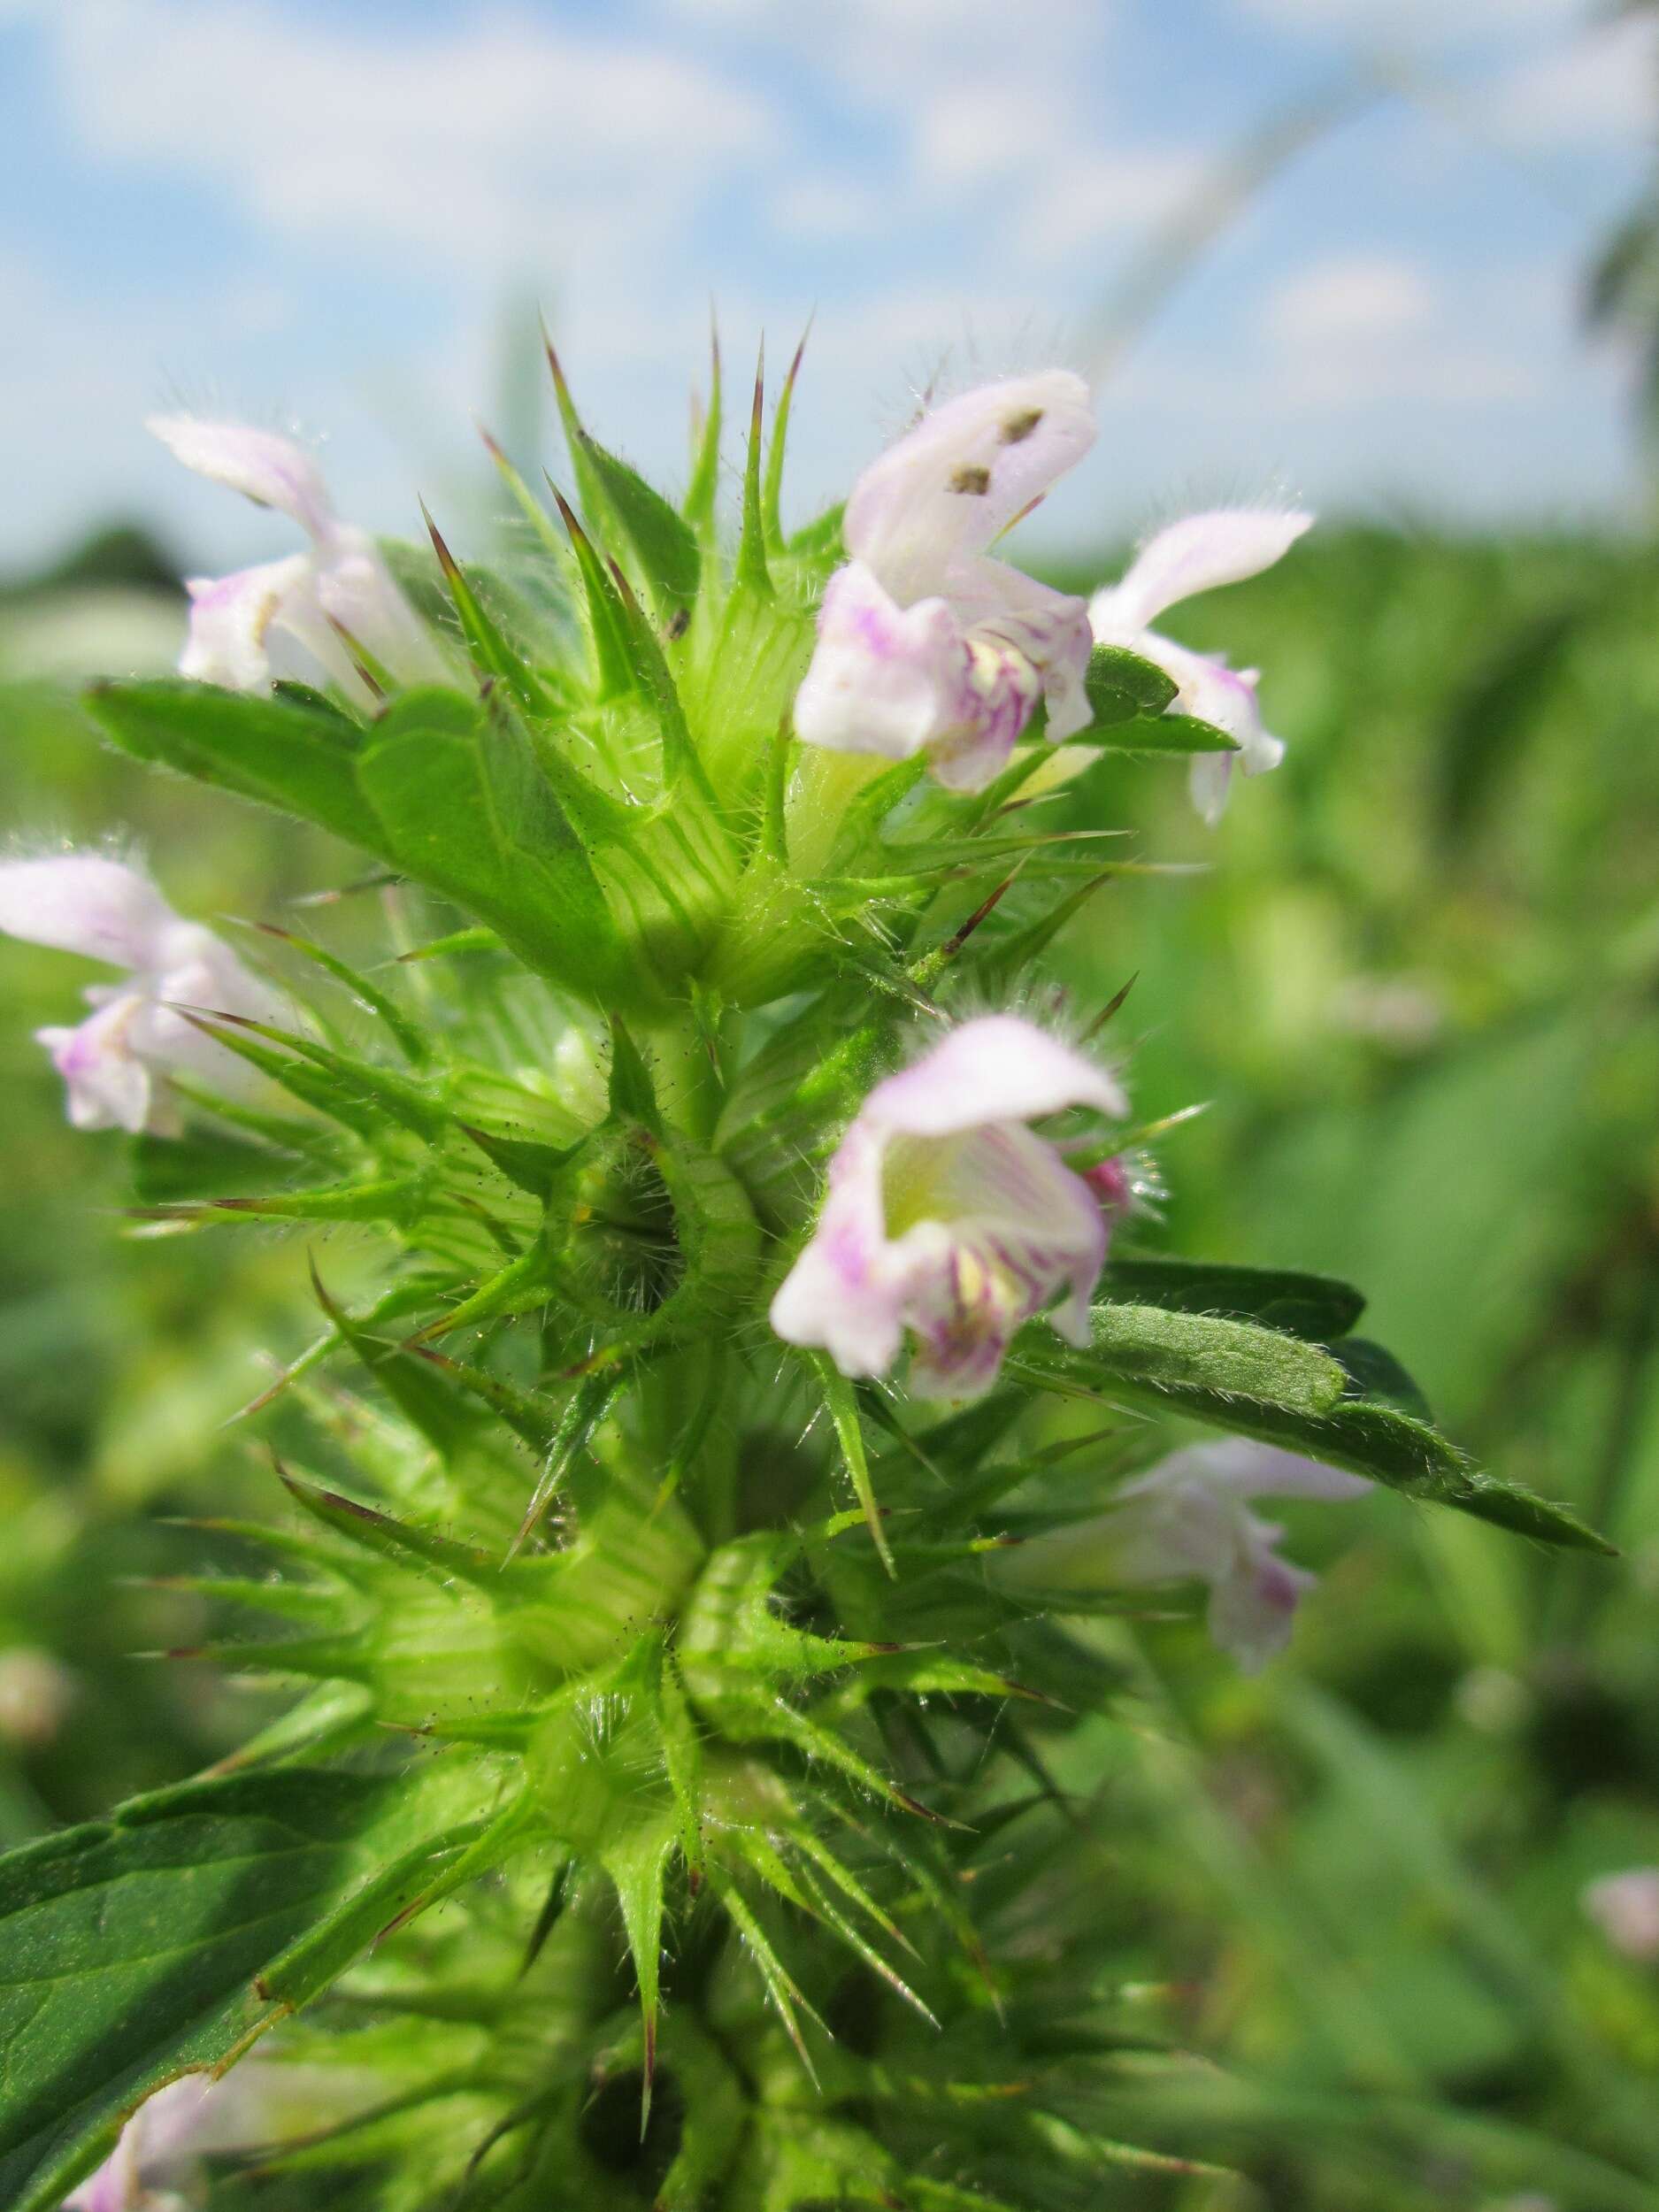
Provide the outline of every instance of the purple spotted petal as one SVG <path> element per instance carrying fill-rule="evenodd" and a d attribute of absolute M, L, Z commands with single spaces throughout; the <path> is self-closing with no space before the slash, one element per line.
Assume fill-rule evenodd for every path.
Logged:
<path fill-rule="evenodd" d="M 849 503 L 842 531 L 852 560 L 831 580 L 822 608 L 817 650 L 795 701 L 795 728 L 805 742 L 903 759 L 925 749 L 936 779 L 951 790 L 983 790 L 1004 766 L 1041 700 L 1047 703 L 1048 736 L 1063 740 L 1089 720 L 1084 680 L 1092 643 L 1085 603 L 1042 586 L 987 555 L 993 541 L 1087 449 L 1094 434 L 1087 387 L 1071 373 L 1056 371 L 984 387 L 933 410 L 862 476 Z"/>
<path fill-rule="evenodd" d="M 829 1165 L 826 1197 L 816 1230 L 773 1299 L 769 1317 L 774 1332 L 787 1342 L 826 1349 L 843 1373 L 855 1378 L 887 1372 L 899 1355 L 916 1255 L 898 1256 L 887 1237 L 882 1195 L 883 1138 L 860 1121 L 854 1122 Z"/>
<path fill-rule="evenodd" d="M 1003 531 L 1087 451 L 1096 434 L 1087 386 L 1072 373 L 1057 370 L 987 384 L 934 407 L 862 474 L 847 504 L 843 540 L 852 558 L 865 563 L 902 604 L 938 594 L 949 597 L 960 567 L 983 554 Z"/>
<path fill-rule="evenodd" d="M 1037 674 L 1047 706 L 1045 735 L 1058 743 L 1087 726 L 1092 715 L 1084 684 L 1094 641 L 1087 603 L 1079 597 L 1060 592 L 998 561 L 984 560 L 975 564 L 956 588 L 952 602 L 976 637 L 1005 646 L 1022 657 Z"/>
<path fill-rule="evenodd" d="M 817 647 L 795 702 L 794 729 L 803 741 L 840 751 L 876 753 L 896 760 L 911 757 L 952 728 L 966 681 L 969 657 L 963 633 L 944 601 L 933 597 L 909 607 L 898 606 L 870 568 L 854 561 L 832 577 L 820 611 Z"/>
<path fill-rule="evenodd" d="M 1042 673 L 1019 645 L 964 628 L 944 601 L 934 597 L 902 609 L 863 564 L 850 563 L 832 578 L 822 606 L 816 651 L 794 703 L 794 729 L 803 741 L 844 752 L 869 752 L 900 760 L 925 749 L 937 780 L 950 789 L 982 790 L 1003 767 L 1042 694 Z"/>

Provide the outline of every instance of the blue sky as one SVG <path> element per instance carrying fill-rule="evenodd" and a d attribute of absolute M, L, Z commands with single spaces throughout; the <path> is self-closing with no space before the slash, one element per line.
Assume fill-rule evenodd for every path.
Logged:
<path fill-rule="evenodd" d="M 1572 0 L 0 0 L 0 459 L 6 488 L 0 568 L 26 567 L 101 512 L 143 514 L 203 565 L 280 549 L 284 526 L 182 475 L 139 426 L 146 412 L 181 402 L 319 436 L 342 508 L 373 526 L 410 529 L 419 490 L 465 532 L 489 486 L 472 425 L 480 416 L 525 439 L 538 392 L 526 318 L 545 304 L 595 429 L 653 473 L 683 477 L 687 385 L 702 373 L 710 298 L 740 381 L 763 330 L 780 367 L 810 311 L 818 317 L 799 401 L 794 502 L 803 513 L 832 494 L 909 411 L 920 388 L 1057 359 L 1102 373 L 1100 445 L 1039 520 L 1051 543 L 1129 535 L 1190 499 L 1286 491 L 1326 509 L 1465 518 L 1567 516 L 1634 504 L 1624 361 L 1582 339 L 1577 301 L 1587 254 L 1644 175 L 1654 119 L 1652 25 L 1597 22 Z M 1245 136 L 1291 104 L 1346 99 L 1350 111 L 1247 200 L 1127 349 L 1102 344 L 1106 307 L 1154 240 L 1216 183 Z"/>

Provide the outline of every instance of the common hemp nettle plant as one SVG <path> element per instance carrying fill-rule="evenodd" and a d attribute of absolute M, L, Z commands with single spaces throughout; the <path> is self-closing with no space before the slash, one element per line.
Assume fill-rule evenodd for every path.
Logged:
<path fill-rule="evenodd" d="M 1166 756 L 1213 818 L 1233 774 L 1275 765 L 1255 682 L 1160 635 L 1164 608 L 1277 561 L 1309 518 L 1253 509 L 1197 514 L 1160 533 L 1090 605 L 1006 562 L 1002 536 L 1092 443 L 1090 395 L 1063 370 L 1008 379 L 927 407 L 832 511 L 786 535 L 779 505 L 794 369 L 769 422 L 756 385 L 735 518 L 722 518 L 718 364 L 679 506 L 589 434 L 553 361 L 572 480 L 547 503 L 491 448 L 530 537 L 511 575 L 373 540 L 338 519 L 311 457 L 270 433 L 176 418 L 152 426 L 183 464 L 291 519 L 300 549 L 240 575 L 195 583 L 180 680 L 102 685 L 92 710 L 127 752 L 333 833 L 388 904 L 386 959 L 368 964 L 274 921 L 230 936 L 180 916 L 132 858 L 35 850 L 0 865 L 0 928 L 102 964 L 83 1019 L 42 1032 L 78 1125 L 130 1132 L 136 1211 L 174 1234 L 286 1224 L 309 1251 L 318 1332 L 248 1413 L 281 1427 L 268 1517 L 180 1537 L 224 1665 L 288 1694 L 219 1768 L 0 1861 L 8 1964 L 0 2010 L 0 2200 L 24 2211 L 138 2206 L 165 2189 L 239 2205 L 252 2165 L 264 2206 L 966 2212 L 1100 2205 L 1113 2171 L 1160 2156 L 1124 2139 L 1124 2082 L 1155 2071 L 1160 2039 L 1099 1924 L 1099 1824 L 1048 1778 L 1126 1690 L 1133 1614 L 1201 1607 L 1228 1661 L 1254 1669 L 1283 1647 L 1305 1584 L 1256 1498 L 1345 1499 L 1377 1482 L 1553 1545 L 1597 1546 L 1566 1512 L 1468 1463 L 1386 1351 L 1352 1334 L 1362 1299 L 1342 1282 L 1156 1251 L 1155 1146 L 1105 1008 L 1068 1002 L 1044 973 L 1049 947 L 1129 860 L 1116 822 L 1058 831 L 1052 793 L 1114 753 Z M 326 2081 L 297 2138 L 271 2083 Z"/>

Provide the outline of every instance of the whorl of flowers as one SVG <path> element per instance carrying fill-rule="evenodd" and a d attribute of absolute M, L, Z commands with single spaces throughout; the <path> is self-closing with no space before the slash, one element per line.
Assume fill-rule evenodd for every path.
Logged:
<path fill-rule="evenodd" d="M 398 2212 L 649 2203 L 667 2212 L 786 2212 L 843 2202 L 955 2212 L 1093 2199 L 1124 2156 L 1109 2102 L 1118 1967 L 1090 1900 L 1097 1845 L 1041 1777 L 1046 1748 L 1116 1699 L 1130 1613 L 1206 1603 L 1215 1640 L 1250 1668 L 1282 1647 L 1308 1580 L 1248 1505 L 1259 1492 L 1329 1501 L 1386 1485 L 1556 1543 L 1596 1542 L 1571 1516 L 1465 1461 L 1384 1352 L 1351 1336 L 1363 1301 L 1343 1283 L 1161 1251 L 1148 1149 L 1185 1117 L 1172 1099 L 1136 1125 L 1116 1012 L 1056 994 L 1045 958 L 1125 860 L 1093 779 L 1064 782 L 1051 751 L 1164 755 L 1193 765 L 1211 816 L 1232 769 L 1271 766 L 1254 684 L 1151 630 L 1164 607 L 1278 559 L 1307 517 L 1210 512 L 1164 530 L 1091 606 L 1009 565 L 1003 535 L 1094 438 L 1088 392 L 1064 370 L 1007 380 L 928 408 L 832 512 L 787 531 L 780 496 L 794 369 L 771 419 L 756 383 L 734 528 L 720 514 L 724 412 L 717 358 L 684 496 L 676 505 L 590 434 L 554 360 L 571 479 L 548 505 L 493 445 L 518 534 L 495 564 L 380 544 L 336 518 L 310 455 L 273 433 L 174 417 L 152 426 L 184 463 L 298 525 L 305 549 L 191 589 L 180 680 L 98 686 L 91 710 L 129 754 L 326 832 L 342 880 L 393 902 L 397 933 L 365 967 L 287 916 L 235 941 L 178 915 L 143 871 L 96 852 L 36 853 L 0 864 L 0 931 L 111 968 L 79 1026 L 42 1030 L 77 1125 L 128 1132 L 136 1215 L 181 1236 L 249 1221 L 302 1231 L 319 1321 L 246 1411 L 281 1441 L 276 1512 L 178 1540 L 234 1550 L 185 1582 L 222 1628 L 204 1649 L 292 1696 L 222 1769 L 0 1863 L 16 1927 L 0 2040 L 0 2192 L 22 2212 L 132 2204 L 174 2173 L 192 2070 L 225 2067 L 257 2043 L 349 2069 L 357 2106 L 291 2153 L 302 2171 L 356 2172 Z M 1033 1944 L 1026 1866 L 1082 1933 Z M 381 1257 L 378 1286 L 346 1302 L 330 1238 Z M 1171 1448 L 1172 1423 L 1244 1441 Z M 307 2008 L 339 1985 L 348 2036 Z"/>

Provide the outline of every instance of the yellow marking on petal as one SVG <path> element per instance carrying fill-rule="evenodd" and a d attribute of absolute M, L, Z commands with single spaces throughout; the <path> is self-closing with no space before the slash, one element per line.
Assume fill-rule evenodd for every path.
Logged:
<path fill-rule="evenodd" d="M 980 1297 L 990 1286 L 990 1271 L 977 1254 L 965 1247 L 958 1247 L 955 1255 L 956 1294 L 959 1304 L 965 1309 L 977 1304 Z"/>

